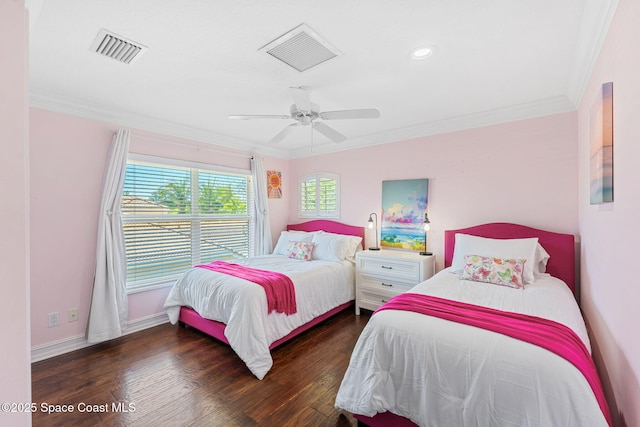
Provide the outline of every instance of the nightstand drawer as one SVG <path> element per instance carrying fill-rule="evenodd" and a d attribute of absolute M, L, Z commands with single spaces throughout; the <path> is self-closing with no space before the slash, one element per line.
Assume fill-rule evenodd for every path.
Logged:
<path fill-rule="evenodd" d="M 360 314 L 360 308 L 374 310 L 394 296 L 408 291 L 417 284 L 429 278 L 434 274 L 435 266 L 435 256 L 422 256 L 415 252 L 384 250 L 377 251 L 363 251 L 356 253 L 356 305 L 355 310 L 356 314 Z"/>
<path fill-rule="evenodd" d="M 374 311 L 379 307 L 385 303 L 397 294 L 391 293 L 387 294 L 387 293 L 370 292 L 364 289 L 360 291 L 359 306 L 366 309 Z"/>
<path fill-rule="evenodd" d="M 362 275 L 361 280 L 359 284 L 361 288 L 376 292 L 383 291 L 388 291 L 398 293 L 402 293 L 407 291 L 417 284 L 414 282 L 406 282 L 377 277 L 371 277 L 366 275 Z"/>
<path fill-rule="evenodd" d="M 406 261 L 401 259 L 396 259 L 390 258 L 384 259 L 360 258 L 359 271 L 364 275 L 370 275 L 378 277 L 386 276 L 387 277 L 392 277 L 396 279 L 404 279 L 411 282 L 418 283 L 420 280 L 420 265 L 415 262 Z"/>

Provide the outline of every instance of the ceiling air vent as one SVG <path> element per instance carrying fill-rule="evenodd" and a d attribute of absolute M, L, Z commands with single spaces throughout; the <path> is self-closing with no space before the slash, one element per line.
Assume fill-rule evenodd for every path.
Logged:
<path fill-rule="evenodd" d="M 304 24 L 302 24 L 259 49 L 259 51 L 265 51 L 266 53 L 301 72 L 305 71 L 339 55 L 339 51 L 317 35 L 314 31 Z"/>
<path fill-rule="evenodd" d="M 98 35 L 92 45 L 91 50 L 99 54 L 121 62 L 129 64 L 138 59 L 147 48 L 147 47 L 139 43 L 134 42 L 106 30 L 101 29 Z"/>

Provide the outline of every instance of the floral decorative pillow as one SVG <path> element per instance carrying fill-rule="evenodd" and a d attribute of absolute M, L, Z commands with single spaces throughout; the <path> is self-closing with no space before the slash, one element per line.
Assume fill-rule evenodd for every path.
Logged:
<path fill-rule="evenodd" d="M 286 254 L 289 258 L 302 260 L 309 261 L 312 259 L 312 254 L 315 243 L 311 242 L 294 241 L 290 241 L 286 250 Z"/>
<path fill-rule="evenodd" d="M 495 284 L 520 289 L 524 288 L 523 274 L 524 270 L 525 259 L 504 259 L 480 256 L 478 255 L 465 255 L 465 265 L 460 278 L 463 280 L 469 280 Z"/>
<path fill-rule="evenodd" d="M 451 270 L 457 273 L 461 273 L 464 268 L 465 262 L 464 255 L 476 255 L 495 258 L 506 259 L 526 259 L 523 276 L 525 284 L 535 283 L 535 276 L 534 271 L 538 238 L 506 239 L 500 239 L 486 238 L 458 233 L 455 236 L 455 242 L 454 253 L 451 266 Z"/>

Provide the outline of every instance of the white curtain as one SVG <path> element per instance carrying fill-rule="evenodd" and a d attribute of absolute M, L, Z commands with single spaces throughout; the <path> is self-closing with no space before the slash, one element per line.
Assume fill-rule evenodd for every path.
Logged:
<path fill-rule="evenodd" d="M 263 166 L 262 158 L 255 156 L 251 157 L 251 167 L 253 179 L 254 191 L 256 224 L 255 229 L 255 242 L 254 247 L 255 251 L 255 255 L 271 254 L 273 247 L 269 217 L 267 193 L 267 184 L 266 173 Z"/>
<path fill-rule="evenodd" d="M 92 298 L 87 329 L 87 340 L 92 343 L 104 341 L 121 336 L 127 325 L 128 309 L 126 290 L 126 260 L 120 206 L 126 168 L 130 137 L 129 130 L 120 129 L 114 136 L 106 173 L 100 211 L 94 279 Z"/>

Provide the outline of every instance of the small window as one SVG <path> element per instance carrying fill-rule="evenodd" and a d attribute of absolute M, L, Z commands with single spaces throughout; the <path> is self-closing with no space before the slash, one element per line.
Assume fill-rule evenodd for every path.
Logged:
<path fill-rule="evenodd" d="M 299 216 L 306 217 L 339 218 L 340 214 L 339 179 L 339 175 L 322 173 L 324 174 L 319 174 L 307 175 L 300 180 L 299 191 L 300 200 L 299 203 Z"/>

